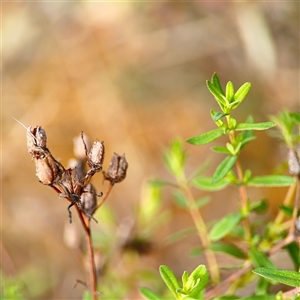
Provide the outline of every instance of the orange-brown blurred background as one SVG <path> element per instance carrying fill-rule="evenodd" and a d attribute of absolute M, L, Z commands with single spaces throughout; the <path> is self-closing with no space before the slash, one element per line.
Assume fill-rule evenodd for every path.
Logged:
<path fill-rule="evenodd" d="M 230 79 L 237 87 L 247 81 L 252 83 L 250 94 L 235 115 L 240 123 L 250 114 L 258 121 L 268 121 L 268 115 L 278 113 L 281 109 L 299 110 L 299 4 L 295 2 L 152 2 L 2 2 L 2 221 L 2 270 L 9 276 L 23 275 L 24 281 L 34 275 L 49 286 L 39 294 L 34 288 L 31 297 L 41 299 L 81 299 L 83 287 L 71 288 L 75 279 L 82 279 L 85 275 L 84 267 L 77 254 L 64 244 L 63 231 L 68 218 L 66 208 L 68 203 L 58 197 L 51 189 L 40 184 L 36 178 L 34 164 L 27 152 L 25 130 L 12 117 L 29 126 L 41 125 L 47 132 L 48 146 L 56 158 L 66 165 L 73 156 L 72 138 L 83 131 L 93 139 L 104 140 L 106 147 L 105 170 L 113 153 L 125 154 L 129 164 L 128 175 L 125 181 L 115 187 L 106 204 L 115 212 L 118 224 L 134 216 L 133 207 L 140 200 L 142 187 L 150 176 L 171 179 L 162 163 L 161 152 L 176 136 L 185 139 L 215 127 L 208 112 L 211 108 L 218 109 L 204 82 L 217 72 L 223 85 Z M 251 168 L 256 175 L 269 173 L 284 160 L 285 149 L 264 132 L 260 132 L 257 139 L 246 150 L 243 159 L 244 168 Z M 189 244 L 184 248 L 166 248 L 147 261 L 155 271 L 160 264 L 166 264 L 181 273 L 186 266 L 195 267 L 200 259 L 188 258 Z M 207 222 L 236 208 L 236 193 L 219 194 L 204 211 Z M 213 168 L 223 157 L 211 154 L 209 147 L 197 147 L 185 144 L 189 154 L 188 171 L 192 171 L 210 155 Z M 175 209 L 174 218 L 154 243 L 159 244 L 167 234 L 192 225 L 188 215 Z M 283 196 L 286 189 L 278 189 L 274 195 L 267 190 L 252 195 L 257 199 L 268 196 L 271 205 L 270 216 Z M 100 174 L 93 180 L 99 191 L 104 190 Z M 36 283 L 30 281 L 26 283 L 28 289 Z M 172 207 L 167 195 L 166 202 Z M 77 218 L 74 209 L 73 218 Z"/>

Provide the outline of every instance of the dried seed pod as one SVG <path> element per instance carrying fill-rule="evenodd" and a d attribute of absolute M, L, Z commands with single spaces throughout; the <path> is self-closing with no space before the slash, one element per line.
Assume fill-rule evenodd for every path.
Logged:
<path fill-rule="evenodd" d="M 105 149 L 103 141 L 95 141 L 93 144 L 91 149 L 89 153 L 88 154 L 88 162 L 87 162 L 89 166 L 93 171 L 98 172 L 102 170 L 102 166 L 104 158 L 105 153 Z"/>
<path fill-rule="evenodd" d="M 39 179 L 40 182 L 46 185 L 50 185 L 60 177 L 63 171 L 63 169 L 62 165 L 55 160 L 49 151 L 50 150 L 44 149 L 37 150 L 36 149 L 34 153 L 36 170 L 36 175 Z"/>
<path fill-rule="evenodd" d="M 121 156 L 115 153 L 114 154 L 112 158 L 107 172 L 103 172 L 104 179 L 110 181 L 112 185 L 113 184 L 123 181 L 125 179 L 128 166 L 128 164 L 124 155 Z"/>
<path fill-rule="evenodd" d="M 44 129 L 42 127 L 38 126 L 31 129 L 33 127 L 29 126 L 27 128 L 27 144 L 28 152 L 34 156 L 34 152 L 37 151 L 37 148 L 41 148 L 45 149 L 47 140 L 46 133 Z"/>
<path fill-rule="evenodd" d="M 97 206 L 97 196 L 96 191 L 93 185 L 92 184 L 88 184 L 81 196 L 80 200 L 82 205 L 83 210 L 91 215 L 93 214 Z"/>
<path fill-rule="evenodd" d="M 289 149 L 288 156 L 288 160 L 289 170 L 290 174 L 295 175 L 300 175 L 300 146 L 298 146 L 296 150 L 292 149 Z"/>

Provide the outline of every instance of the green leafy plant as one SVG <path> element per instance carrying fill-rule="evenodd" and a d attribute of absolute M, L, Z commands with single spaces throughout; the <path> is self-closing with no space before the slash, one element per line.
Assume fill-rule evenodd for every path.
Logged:
<path fill-rule="evenodd" d="M 160 266 L 160 275 L 175 299 L 241 299 L 234 293 L 240 288 L 258 279 L 256 288 L 247 299 L 296 299 L 300 280 L 300 276 L 298 272 L 300 264 L 299 249 L 298 245 L 300 226 L 298 218 L 299 195 L 296 191 L 299 184 L 300 168 L 300 149 L 295 146 L 299 139 L 300 114 L 285 111 L 277 116 L 271 117 L 271 121 L 256 123 L 250 115 L 245 122 L 240 123 L 231 115 L 243 102 L 250 90 L 251 84 L 247 82 L 235 91 L 233 83 L 229 81 L 224 93 L 217 74 L 213 74 L 211 81 L 207 81 L 207 87 L 219 105 L 221 111 L 211 110 L 210 115 L 217 128 L 188 139 L 188 143 L 196 146 L 209 144 L 223 136 L 228 136 L 228 142 L 224 145 L 211 147 L 214 152 L 225 156 L 216 168 L 212 176 L 203 176 L 205 166 L 201 166 L 190 176 L 186 176 L 187 153 L 181 140 L 175 139 L 163 155 L 165 165 L 175 180 L 173 182 L 159 181 L 162 186 L 168 186 L 172 187 L 175 202 L 179 207 L 188 211 L 194 224 L 201 246 L 191 250 L 191 255 L 205 254 L 208 271 L 204 265 L 198 266 L 190 275 L 184 270 L 181 285 L 172 271 L 166 266 Z M 261 176 L 255 176 L 250 169 L 244 170 L 240 158 L 241 154 L 246 146 L 255 139 L 254 132 L 258 130 L 267 130 L 277 126 L 280 131 L 273 131 L 273 135 L 280 138 L 286 145 L 289 151 L 287 168 L 291 175 L 274 173 Z M 222 191 L 229 186 L 236 186 L 238 193 L 238 201 L 239 209 L 214 221 L 212 226 L 208 225 L 201 212 L 201 208 L 209 203 L 209 198 L 205 197 L 198 199 L 194 196 L 193 188 L 206 192 Z M 287 187 L 287 194 L 279 208 L 278 213 L 274 220 L 260 224 L 255 221 L 255 215 L 267 211 L 267 201 L 263 199 L 250 199 L 248 195 L 248 187 L 261 188 Z M 216 256 L 216 252 L 229 255 L 240 261 L 235 271 L 227 270 L 230 274 L 221 279 L 219 263 Z M 295 271 L 281 270 L 277 269 L 271 257 L 280 250 L 285 250 L 290 257 L 295 267 Z M 270 282 L 281 282 L 295 288 L 288 291 L 275 294 L 270 293 Z M 139 290 L 145 299 L 164 299 L 148 288 L 144 287 Z M 178 236 L 183 237 L 190 231 L 182 229 Z"/>

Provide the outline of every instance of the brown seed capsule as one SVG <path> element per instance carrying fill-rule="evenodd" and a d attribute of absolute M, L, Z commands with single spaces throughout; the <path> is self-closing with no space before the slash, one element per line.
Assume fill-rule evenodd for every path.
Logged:
<path fill-rule="evenodd" d="M 104 143 L 99 141 L 95 141 L 93 144 L 91 149 L 89 153 L 88 154 L 88 162 L 87 162 L 90 168 L 97 172 L 101 171 L 105 153 L 105 150 Z"/>
<path fill-rule="evenodd" d="M 34 127 L 32 130 L 31 126 L 28 126 L 27 129 L 27 144 L 28 152 L 34 156 L 34 152 L 38 149 L 36 148 L 46 148 L 46 145 L 47 139 L 45 130 L 41 127 L 40 126 Z"/>
<path fill-rule="evenodd" d="M 96 191 L 93 185 L 92 184 L 88 184 L 81 196 L 80 200 L 82 205 L 83 210 L 91 215 L 93 214 L 97 206 L 97 198 Z"/>
<path fill-rule="evenodd" d="M 114 154 L 112 158 L 107 172 L 103 172 L 104 179 L 110 181 L 112 185 L 113 184 L 123 181 L 125 179 L 128 166 L 128 164 L 124 155 L 121 156 L 115 153 Z"/>
<path fill-rule="evenodd" d="M 63 167 L 53 158 L 50 152 L 46 149 L 41 149 L 39 150 L 34 152 L 36 171 L 36 176 L 39 178 L 40 182 L 46 185 L 52 184 L 59 176 L 61 172 Z"/>

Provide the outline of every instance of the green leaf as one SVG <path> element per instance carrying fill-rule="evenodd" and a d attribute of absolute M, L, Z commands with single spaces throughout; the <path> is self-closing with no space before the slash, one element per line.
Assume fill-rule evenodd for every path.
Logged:
<path fill-rule="evenodd" d="M 252 178 L 248 180 L 247 184 L 248 186 L 259 187 L 280 187 L 289 186 L 295 183 L 296 181 L 296 179 L 290 176 L 280 175 L 269 175 L 267 176 L 262 176 L 252 177 Z"/>
<path fill-rule="evenodd" d="M 192 208 L 198 208 L 198 209 L 204 206 L 210 202 L 210 197 L 208 196 L 203 197 L 198 199 L 196 199 L 195 203 L 195 207 Z"/>
<path fill-rule="evenodd" d="M 224 95 L 222 95 L 217 87 L 212 83 L 208 81 L 206 81 L 207 85 L 208 88 L 211 93 L 215 98 L 222 110 L 223 110 L 224 106 L 227 105 L 227 100 Z"/>
<path fill-rule="evenodd" d="M 185 286 L 188 280 L 189 276 L 187 271 L 184 271 L 183 276 L 182 274 L 182 278 L 183 288 Z"/>
<path fill-rule="evenodd" d="M 163 156 L 166 167 L 168 168 L 172 175 L 176 177 L 181 177 L 184 171 L 184 166 L 186 159 L 186 153 L 183 147 L 182 141 L 177 139 L 173 141 L 172 142 L 169 149 L 168 150 L 164 152 Z"/>
<path fill-rule="evenodd" d="M 259 251 L 254 246 L 250 248 L 250 250 L 249 255 L 254 266 L 258 268 L 259 267 L 275 268 L 274 264 L 271 261 L 264 253 Z"/>
<path fill-rule="evenodd" d="M 201 255 L 204 253 L 204 249 L 203 249 L 199 247 L 196 247 L 192 249 L 189 254 L 192 258 L 193 257 Z"/>
<path fill-rule="evenodd" d="M 223 135 L 223 131 L 219 129 L 216 129 L 212 130 L 194 137 L 187 139 L 186 141 L 191 144 L 196 145 L 202 145 L 207 144 L 215 140 L 221 136 Z"/>
<path fill-rule="evenodd" d="M 242 130 L 266 130 L 268 129 L 276 126 L 276 124 L 272 122 L 264 122 L 260 123 L 242 123 L 238 124 L 235 128 L 235 130 L 241 131 Z"/>
<path fill-rule="evenodd" d="M 231 154 L 229 150 L 225 147 L 221 146 L 214 146 L 210 148 L 215 152 L 225 154 Z"/>
<path fill-rule="evenodd" d="M 300 114 L 295 112 L 291 112 L 293 113 L 290 113 L 290 115 L 294 122 L 300 124 Z"/>
<path fill-rule="evenodd" d="M 250 211 L 253 211 L 258 213 L 262 213 L 266 211 L 268 207 L 268 203 L 264 200 L 260 200 L 260 201 L 253 203 L 251 203 L 250 207 Z"/>
<path fill-rule="evenodd" d="M 212 183 L 217 183 L 225 177 L 235 164 L 238 158 L 238 156 L 227 156 L 218 166 L 214 174 L 213 175 Z"/>
<path fill-rule="evenodd" d="M 149 300 L 162 300 L 162 298 L 157 294 L 151 290 L 146 287 L 141 287 L 139 290 L 140 294 L 142 295 L 144 299 Z"/>
<path fill-rule="evenodd" d="M 231 213 L 226 216 L 216 223 L 211 229 L 209 233 L 210 238 L 213 242 L 219 240 L 225 236 L 232 231 L 233 228 L 241 221 L 242 217 L 240 213 Z"/>
<path fill-rule="evenodd" d="M 281 204 L 280 203 L 279 208 L 286 216 L 291 217 L 292 217 L 293 212 L 294 208 L 292 206 L 288 206 Z"/>
<path fill-rule="evenodd" d="M 292 260 L 295 267 L 295 270 L 299 270 L 300 266 L 300 257 L 299 252 L 300 254 L 300 248 L 298 244 L 299 243 L 293 242 L 284 247 L 286 248 L 288 253 Z"/>
<path fill-rule="evenodd" d="M 215 122 L 219 121 L 220 119 L 227 115 L 227 114 L 219 112 L 216 111 L 212 109 L 210 112 L 213 120 Z"/>
<path fill-rule="evenodd" d="M 168 236 L 166 240 L 167 240 L 168 243 L 172 243 L 182 239 L 188 236 L 196 233 L 196 231 L 195 227 L 187 227 L 189 228 L 182 229 Z"/>
<path fill-rule="evenodd" d="M 285 270 L 280 270 L 271 268 L 258 268 L 251 271 L 256 274 L 261 276 L 269 280 L 285 284 L 286 285 L 294 287 L 300 287 L 300 273 L 299 273 L 295 271 Z"/>
<path fill-rule="evenodd" d="M 181 288 L 177 279 L 172 271 L 167 266 L 163 265 L 162 264 L 159 268 L 160 273 L 162 278 L 167 286 L 173 294 L 176 299 L 178 298 L 178 295 L 176 291 L 177 289 Z"/>
<path fill-rule="evenodd" d="M 212 244 L 211 243 L 210 250 L 211 250 L 215 252 L 220 252 L 228 254 L 232 256 L 240 259 L 244 259 L 248 257 L 247 256 L 241 249 L 236 246 L 232 244 L 220 242 L 216 242 Z"/>
<path fill-rule="evenodd" d="M 177 190 L 173 193 L 174 199 L 175 201 L 178 206 L 185 209 L 188 208 L 188 205 L 185 197 L 181 191 Z"/>
<path fill-rule="evenodd" d="M 251 83 L 247 82 L 248 83 L 244 83 L 236 92 L 234 96 L 234 101 L 235 99 L 236 105 L 232 107 L 235 108 L 244 100 L 244 99 L 247 95 L 250 90 L 251 86 Z"/>
<path fill-rule="evenodd" d="M 231 100 L 234 100 L 234 86 L 232 82 L 230 81 L 229 81 L 226 86 L 226 98 L 228 99 L 229 103 L 233 101 Z"/>
<path fill-rule="evenodd" d="M 212 80 L 211 80 L 214 86 L 217 88 L 220 93 L 221 94 L 225 96 L 225 95 L 223 91 L 222 86 L 221 87 L 220 81 L 217 74 L 218 73 L 214 73 L 212 77 Z"/>
<path fill-rule="evenodd" d="M 257 295 L 266 295 L 268 293 L 270 286 L 270 282 L 265 279 L 262 277 L 260 277 L 258 282 L 257 285 L 255 293 Z"/>
<path fill-rule="evenodd" d="M 200 292 L 204 289 L 208 282 L 209 276 L 205 266 L 204 265 L 200 265 L 195 269 L 189 277 L 189 280 L 193 278 L 193 281 L 197 284 L 195 284 L 193 289 L 189 295 L 192 298 L 198 299 L 202 299 L 203 298 L 199 296 Z"/>
<path fill-rule="evenodd" d="M 212 178 L 210 177 L 197 177 L 199 178 L 195 178 L 192 182 L 193 185 L 197 188 L 204 191 L 218 191 L 223 189 L 227 187 L 230 183 L 230 181 L 226 178 L 223 179 L 216 183 L 212 183 Z"/>
<path fill-rule="evenodd" d="M 190 275 L 187 283 L 187 287 L 189 286 L 193 287 L 189 295 L 192 299 L 193 298 L 199 299 L 199 293 L 204 289 L 207 284 L 209 279 L 209 275 L 204 265 L 199 265 Z"/>

